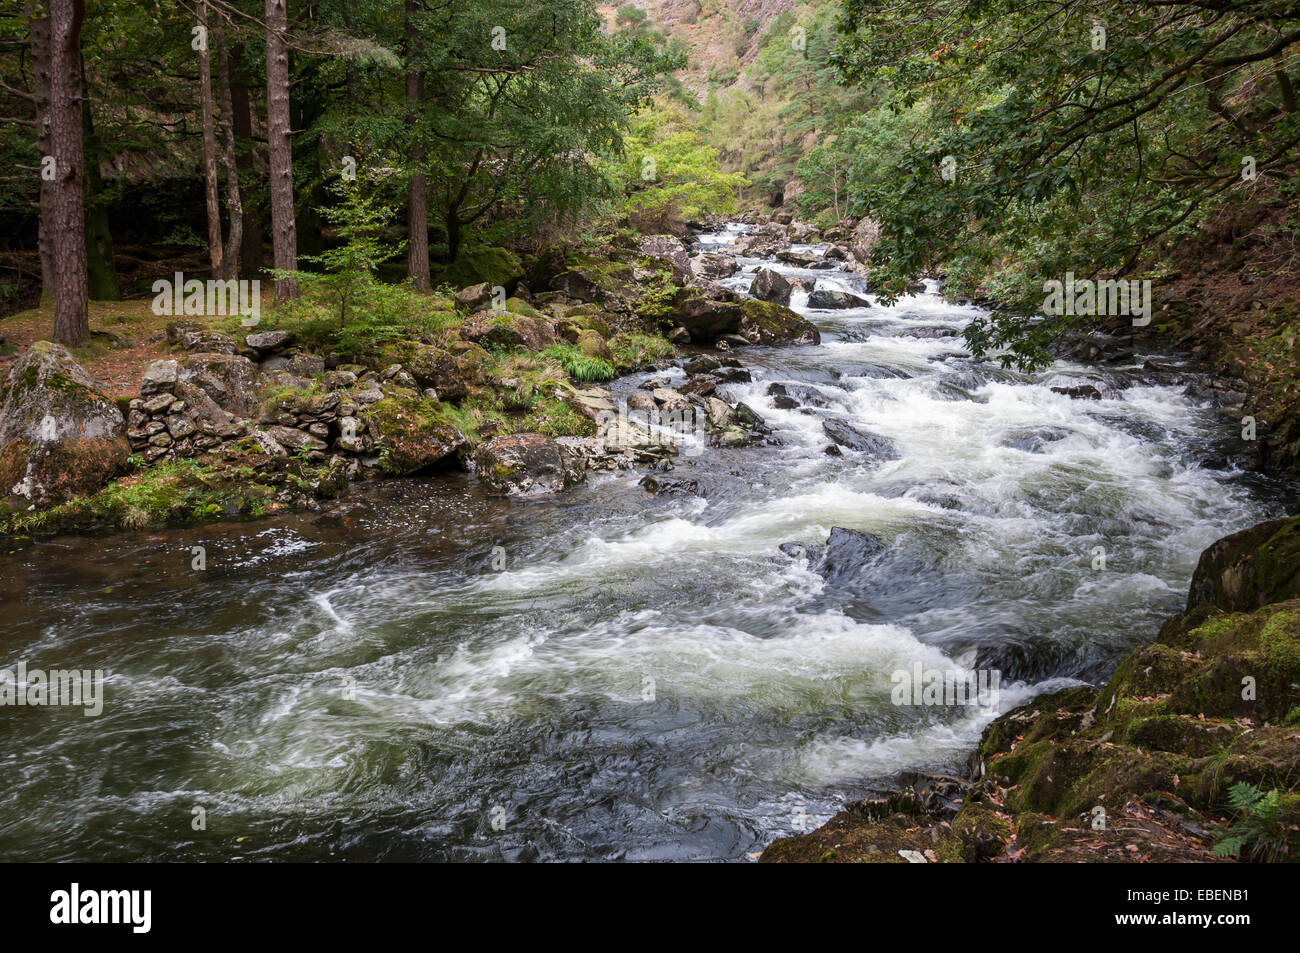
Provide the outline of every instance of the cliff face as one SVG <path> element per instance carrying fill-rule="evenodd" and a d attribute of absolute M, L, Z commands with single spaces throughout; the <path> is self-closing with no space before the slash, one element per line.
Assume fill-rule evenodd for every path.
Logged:
<path fill-rule="evenodd" d="M 942 862 L 1091 861 L 1132 862 L 1300 859 L 1300 517 L 1264 524 L 1220 540 L 1204 552 L 1193 579 L 1187 612 L 1164 625 L 1156 641 L 1131 653 L 1103 688 L 1081 687 L 1040 697 L 990 723 L 970 761 L 970 779 L 913 774 L 889 797 L 854 803 L 814 833 L 775 841 L 761 855 L 764 862 Z"/>
<path fill-rule="evenodd" d="M 757 51 L 758 41 L 773 19 L 799 5 L 799 0 L 630 0 L 630 5 L 646 12 L 649 25 L 684 43 L 690 53 L 691 65 L 680 75 L 687 85 L 699 92 L 706 88 L 705 78 L 709 72 L 732 68 L 737 70 L 752 61 Z M 614 25 L 618 9 L 629 4 L 601 3 L 596 6 L 608 25 Z"/>

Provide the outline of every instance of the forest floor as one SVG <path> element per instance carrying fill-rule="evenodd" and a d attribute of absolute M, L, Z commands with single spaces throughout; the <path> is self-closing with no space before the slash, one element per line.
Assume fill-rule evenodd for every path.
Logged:
<path fill-rule="evenodd" d="M 89 302 L 90 340 L 84 345 L 70 349 L 74 356 L 110 397 L 135 396 L 139 386 L 141 372 L 149 363 L 165 356 L 169 349 L 165 331 L 167 324 L 180 319 L 170 315 L 156 315 L 151 308 L 153 298 L 122 301 Z M 54 321 L 53 306 L 48 305 L 17 313 L 0 320 L 0 334 L 5 338 L 0 353 L 0 379 L 7 375 L 9 366 L 21 351 L 37 340 L 49 340 Z"/>

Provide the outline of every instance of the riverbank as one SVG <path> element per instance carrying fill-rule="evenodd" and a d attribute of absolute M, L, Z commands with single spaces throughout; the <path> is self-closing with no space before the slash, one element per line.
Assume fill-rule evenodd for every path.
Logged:
<path fill-rule="evenodd" d="M 684 242 L 665 234 L 536 264 L 527 277 L 551 289 L 532 295 L 523 269 L 494 272 L 492 280 L 451 293 L 405 294 L 406 314 L 333 325 L 313 306 L 268 307 L 269 318 L 250 331 L 237 317 L 161 321 L 143 301 L 100 310 L 92 343 L 77 356 L 47 342 L 34 342 L 11 361 L 0 419 L 0 483 L 11 490 L 0 530 L 12 536 L 130 527 L 331 507 L 355 481 L 403 476 L 449 465 L 484 475 L 490 488 L 507 496 L 567 489 L 591 471 L 657 463 L 677 453 L 671 436 L 658 440 L 651 425 L 627 420 L 602 384 L 634 371 L 660 366 L 683 345 L 741 347 L 817 338 L 811 325 L 782 305 L 748 299 L 696 278 Z M 664 394 L 648 408 L 658 412 L 666 400 L 700 418 L 700 430 L 747 439 L 736 410 L 703 391 L 690 395 Z M 50 315 L 34 311 L 10 319 L 25 334 Z M 93 379 L 77 358 L 111 383 Z M 123 379 L 139 380 L 123 394 Z"/>
<path fill-rule="evenodd" d="M 882 796 L 852 803 L 818 831 L 773 842 L 762 854 L 762 862 L 1217 862 L 1231 859 L 1281 861 L 1300 859 L 1300 517 L 1263 524 L 1222 539 L 1203 553 L 1191 584 L 1186 612 L 1166 622 L 1155 641 L 1133 652 L 1102 687 L 1076 687 L 1044 695 L 1001 716 L 986 728 L 963 777 L 912 773 Z"/>

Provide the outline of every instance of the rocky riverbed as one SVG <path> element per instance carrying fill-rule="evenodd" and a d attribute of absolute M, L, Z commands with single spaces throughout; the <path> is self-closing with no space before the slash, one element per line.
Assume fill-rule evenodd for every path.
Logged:
<path fill-rule="evenodd" d="M 1217 799 L 1239 779 L 1267 788 L 1275 776 L 1237 774 L 1232 758 L 1290 710 L 1201 709 L 1206 719 L 1251 719 L 1205 730 L 1232 749 L 1210 770 L 1152 753 L 1158 727 L 1185 719 L 1227 630 L 1200 607 L 1166 648 L 1144 646 L 1182 603 L 1199 554 L 1222 536 L 1284 513 L 1287 486 L 1242 468 L 1241 393 L 1173 354 L 1134 352 L 1123 340 L 1076 340 L 1053 367 L 1033 375 L 975 361 L 961 348 L 961 330 L 979 308 L 944 299 L 934 279 L 888 306 L 872 296 L 852 235 L 820 236 L 797 224 L 729 225 L 704 230 L 690 243 L 660 235 L 603 256 L 575 255 L 493 308 L 491 287 L 467 287 L 426 338 L 383 350 L 368 365 L 287 338 L 176 325 L 173 354 L 144 372 L 139 395 L 121 405 L 41 377 L 111 420 L 99 467 L 81 485 L 44 485 L 49 514 L 17 528 L 33 537 L 6 560 L 5 642 L 16 659 L 73 660 L 111 670 L 104 717 L 6 721 L 5 755 L 13 766 L 48 765 L 23 772 L 0 801 L 5 855 L 49 858 L 737 859 L 757 857 L 774 839 L 830 826 L 767 850 L 766 859 L 1039 859 L 1060 845 L 1034 836 L 1075 810 L 1179 812 L 1137 781 L 1109 786 L 1093 773 L 1110 744 L 1163 791 L 1174 778 L 1147 771 L 1149 755 L 1181 781 L 1173 791 L 1208 841 L 1232 822 Z M 897 704 L 895 673 L 923 669 L 1000 675 L 996 706 Z M 1231 644 L 1285 679 L 1270 615 Z M 902 830 L 896 843 L 875 830 L 836 841 L 846 806 L 875 791 L 891 806 L 846 812 Z M 18 432 L 28 448 L 68 444 L 58 413 L 25 411 Z M 149 500 L 122 499 L 148 473 L 167 474 L 163 514 L 193 521 L 156 521 Z M 1170 678 L 1131 683 L 1133 651 L 1169 655 Z M 223 818 L 218 837 L 179 836 L 197 803 Z M 39 802 L 87 835 L 73 843 L 29 809 Z M 54 535 L 61 526 L 136 525 L 109 536 Z M 1072 774 L 1057 771 L 1053 744 L 1082 752 Z M 99 490 L 136 453 L 139 471 Z M 962 837 L 977 803 L 985 832 Z"/>

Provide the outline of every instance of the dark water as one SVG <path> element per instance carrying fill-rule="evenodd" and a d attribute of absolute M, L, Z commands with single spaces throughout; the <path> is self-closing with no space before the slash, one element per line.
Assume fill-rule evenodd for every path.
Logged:
<path fill-rule="evenodd" d="M 977 312 L 922 294 L 887 308 L 811 313 L 824 332 L 821 347 L 738 351 L 756 380 L 727 390 L 765 415 L 782 445 L 681 455 L 674 475 L 703 483 L 708 497 L 651 498 L 636 486 L 640 472 L 602 476 L 557 500 L 492 501 L 465 475 L 359 487 L 347 517 L 307 516 L 42 543 L 1 557 L 0 667 L 107 669 L 104 713 L 92 718 L 73 708 L 0 708 L 0 859 L 742 860 L 904 767 L 956 767 L 989 719 L 1043 690 L 1101 678 L 1181 604 L 1197 554 L 1215 538 L 1281 512 L 1281 496 L 1264 482 L 1196 466 L 1205 449 L 1232 445 L 1234 416 L 1193 404 L 1178 386 L 1140 386 L 1133 368 L 1107 371 L 1124 399 L 1073 402 L 1048 388 L 1093 373 L 1068 363 L 1031 377 L 968 361 L 958 339 L 903 336 L 915 328 L 959 328 Z M 890 673 L 914 665 L 998 667 L 1004 673 L 998 710 L 892 705 Z M 785 541 L 822 543 L 833 525 L 880 534 L 890 549 L 850 582 L 831 582 L 776 548 Z M 856 455 L 826 456 L 823 417 L 841 417 L 893 440 L 901 458 L 870 469 Z M 800 384 L 811 414 L 769 407 L 768 383 Z M 779 269 L 848 290 L 862 287 L 850 274 Z M 207 570 L 192 570 L 190 546 L 206 547 Z M 1106 570 L 1093 569 L 1095 547 L 1106 549 Z M 493 569 L 493 546 L 504 549 L 505 570 Z"/>

